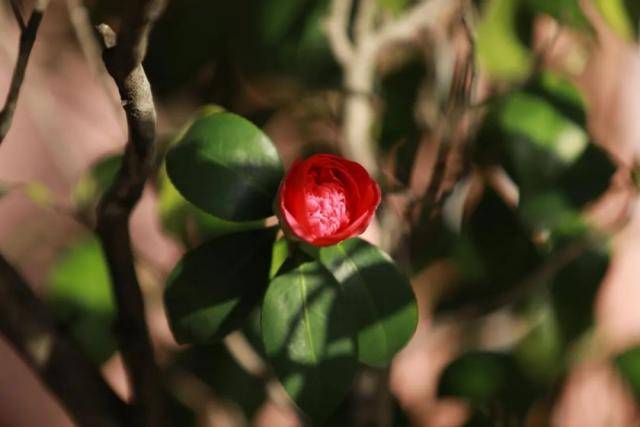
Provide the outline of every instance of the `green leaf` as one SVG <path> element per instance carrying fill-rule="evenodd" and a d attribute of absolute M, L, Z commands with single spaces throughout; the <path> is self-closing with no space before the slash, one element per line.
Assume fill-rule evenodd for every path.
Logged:
<path fill-rule="evenodd" d="M 581 208 L 588 203 L 593 201 L 603 195 L 610 185 L 611 179 L 616 171 L 617 167 L 606 152 L 601 148 L 591 142 L 582 154 L 574 163 L 560 178 L 558 184 L 574 207 Z"/>
<path fill-rule="evenodd" d="M 289 256 L 289 246 L 288 242 L 285 238 L 281 238 L 275 242 L 273 246 L 272 257 L 272 263 L 270 269 L 269 278 L 273 279 L 284 264 L 286 260 Z"/>
<path fill-rule="evenodd" d="M 640 33 L 640 3 L 636 0 L 594 0 L 607 23 L 623 38 L 628 41 L 637 40 Z"/>
<path fill-rule="evenodd" d="M 536 246 L 532 242 L 529 231 L 522 223 L 516 212 L 508 207 L 494 191 L 487 190 L 479 204 L 468 219 L 462 224 L 462 233 L 453 250 L 453 257 L 460 276 L 460 281 L 451 289 L 447 289 L 438 305 L 438 310 L 455 310 L 465 308 L 488 310 L 494 308 L 496 303 L 500 303 L 505 295 L 512 293 L 540 265 L 541 257 Z"/>
<path fill-rule="evenodd" d="M 537 322 L 530 332 L 521 339 L 514 349 L 514 356 L 522 370 L 529 380 L 543 387 L 551 387 L 564 372 L 566 365 L 566 345 L 562 338 L 555 313 L 546 297 L 541 303 L 528 317 L 530 322 Z"/>
<path fill-rule="evenodd" d="M 640 402 L 640 345 L 627 350 L 615 358 L 615 365 L 625 380 L 630 386 L 637 401 Z"/>
<path fill-rule="evenodd" d="M 63 252 L 49 273 L 46 299 L 62 329 L 66 330 L 95 364 L 100 364 L 110 357 L 116 348 L 116 342 L 112 332 L 112 328 L 115 312 L 109 276 L 101 247 L 96 239 L 85 237 L 75 243 Z"/>
<path fill-rule="evenodd" d="M 586 251 L 563 267 L 554 278 L 551 284 L 551 294 L 554 309 L 561 335 L 567 343 L 577 338 L 593 324 L 593 320 L 596 296 L 609 266 L 609 255 L 605 250 L 591 249 Z"/>
<path fill-rule="evenodd" d="M 245 222 L 234 222 L 221 219 L 206 213 L 189 202 L 178 192 L 167 176 L 166 169 L 162 168 L 158 176 L 158 206 L 161 222 L 167 233 L 183 242 L 188 248 L 205 240 L 231 233 L 259 228 L 264 228 L 264 220 Z"/>
<path fill-rule="evenodd" d="M 487 409 L 495 405 L 500 405 L 509 412 L 522 417 L 533 400 L 535 390 L 526 378 L 522 374 L 511 355 L 502 353 L 482 351 L 472 351 L 461 356 L 446 367 L 440 378 L 438 392 L 439 396 L 453 396 L 463 398 L 477 408 Z"/>
<path fill-rule="evenodd" d="M 526 15 L 527 10 L 522 7 L 522 0 L 487 0 L 483 8 L 482 17 L 477 30 L 477 53 L 479 65 L 493 77 L 504 80 L 516 80 L 526 77 L 532 62 L 532 54 L 526 43 L 530 40 L 523 42 L 518 32 L 522 28 L 531 26 L 531 18 Z M 526 18 L 522 23 L 521 18 Z"/>
<path fill-rule="evenodd" d="M 170 326 L 177 341 L 181 343 L 206 343 L 221 339 L 228 333 L 240 326 L 257 303 L 266 288 L 275 233 L 275 229 L 264 229 L 237 233 L 216 238 L 188 252 L 176 266 L 170 275 L 165 293 L 165 300 Z"/>
<path fill-rule="evenodd" d="M 357 366 L 357 347 L 350 328 L 353 324 L 352 315 L 353 307 L 344 304 L 339 297 L 339 286 L 333 277 L 320 263 L 313 261 L 295 265 L 287 265 L 281 273 L 272 280 L 263 301 L 261 324 L 263 342 L 266 353 L 279 379 L 288 393 L 296 403 L 318 426 L 336 409 L 350 388 Z"/>
<path fill-rule="evenodd" d="M 321 248 L 319 252 L 319 260 L 329 270 L 340 285 L 341 293 L 340 298 L 353 312 L 356 323 L 359 361 L 374 366 L 386 366 L 401 348 L 405 346 L 414 333 L 418 318 L 416 301 L 408 279 L 400 272 L 391 258 L 378 248 L 359 238 L 353 238 L 332 246 Z"/>
<path fill-rule="evenodd" d="M 168 153 L 166 163 L 169 177 L 180 193 L 189 201 L 199 208 L 217 217 L 231 221 L 247 221 L 260 219 L 273 215 L 272 206 L 283 172 L 283 168 L 275 148 L 269 139 L 261 130 L 245 119 L 234 114 L 225 113 L 212 114 L 196 119 L 184 136 Z"/>

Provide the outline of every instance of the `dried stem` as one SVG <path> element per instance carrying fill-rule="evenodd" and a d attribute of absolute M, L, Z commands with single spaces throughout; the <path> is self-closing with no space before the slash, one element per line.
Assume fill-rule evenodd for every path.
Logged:
<path fill-rule="evenodd" d="M 150 29 L 164 7 L 164 0 L 136 0 L 128 3 L 129 10 L 123 20 L 121 33 L 117 36 L 105 23 L 98 27 L 104 48 L 103 59 L 107 70 L 116 83 L 128 124 L 129 140 L 126 146 L 121 167 L 112 185 L 106 192 L 97 209 L 97 229 L 107 260 L 118 310 L 117 323 L 117 335 L 133 393 L 134 415 L 137 425 L 152 427 L 162 425 L 162 387 L 146 320 L 143 297 L 135 270 L 129 227 L 129 218 L 140 197 L 154 161 L 156 149 L 156 115 L 150 86 L 141 63 L 145 55 Z"/>
<path fill-rule="evenodd" d="M 418 32 L 433 26 L 439 21 L 445 12 L 455 7 L 457 2 L 446 0 L 423 0 L 409 10 L 401 17 L 378 28 L 374 28 L 377 11 L 375 1 L 362 0 L 355 17 L 355 40 L 351 41 L 348 36 L 349 18 L 353 1 L 333 0 L 331 6 L 330 13 L 325 24 L 325 30 L 334 55 L 343 69 L 344 83 L 347 93 L 344 106 L 344 116 L 343 129 L 346 155 L 361 163 L 374 175 L 378 175 L 378 161 L 375 146 L 370 133 L 376 116 L 370 98 L 374 88 L 376 60 L 381 51 L 394 43 L 405 42 L 416 36 Z"/>
<path fill-rule="evenodd" d="M 20 8 L 17 2 L 13 0 L 11 6 L 21 31 L 20 36 L 18 55 L 4 106 L 0 112 L 0 144 L 2 143 L 11 126 L 20 91 L 24 78 L 31 51 L 33 47 L 38 29 L 49 0 L 36 0 L 33 10 L 27 23 L 25 25 Z"/>
<path fill-rule="evenodd" d="M 71 416 L 80 426 L 95 427 L 115 427 L 127 425 L 127 406 L 113 392 L 92 364 L 55 328 L 54 323 L 46 309 L 14 268 L 0 254 L 0 330 L 27 364 L 36 372 L 47 387 L 55 394 Z"/>

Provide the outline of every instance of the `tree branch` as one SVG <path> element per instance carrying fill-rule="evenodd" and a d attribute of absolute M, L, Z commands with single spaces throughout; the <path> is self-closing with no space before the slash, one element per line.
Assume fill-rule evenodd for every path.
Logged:
<path fill-rule="evenodd" d="M 137 0 L 128 3 L 129 9 L 123 20 L 122 29 L 117 40 L 114 32 L 105 23 L 97 27 L 104 46 L 103 59 L 107 70 L 116 83 L 126 117 L 129 135 L 121 167 L 113 183 L 102 198 L 97 210 L 97 232 L 101 241 L 109 268 L 114 294 L 118 309 L 117 324 L 117 336 L 133 392 L 135 425 L 154 427 L 162 424 L 162 387 L 146 320 L 143 297 L 136 274 L 129 230 L 129 216 L 140 198 L 154 159 L 156 148 L 156 115 L 150 86 L 141 63 L 146 53 L 148 35 L 154 22 L 160 14 L 164 5 L 164 0 Z"/>
<path fill-rule="evenodd" d="M 0 329 L 26 363 L 34 370 L 49 389 L 57 396 L 70 415 L 80 426 L 93 427 L 119 427 L 125 425 L 127 407 L 113 392 L 92 364 L 54 327 L 54 323 L 47 311 L 15 269 L 0 254 Z"/>
<path fill-rule="evenodd" d="M 44 12 L 49 0 L 36 0 L 34 7 L 27 24 L 24 23 L 18 4 L 14 1 L 11 1 L 11 5 L 21 30 L 18 55 L 12 77 L 9 89 L 3 109 L 0 112 L 0 144 L 1 144 L 10 128 L 16 107 L 19 94 L 25 74 L 30 55 Z"/>
<path fill-rule="evenodd" d="M 373 175 L 378 175 L 378 164 L 377 153 L 371 135 L 375 114 L 369 95 L 373 92 L 377 57 L 383 49 L 394 43 L 406 41 L 415 36 L 419 31 L 436 25 L 446 13 L 458 7 L 458 2 L 447 0 L 423 0 L 404 13 L 401 17 L 378 28 L 373 28 L 377 11 L 375 2 L 368 0 L 361 1 L 355 16 L 354 32 L 356 36 L 353 42 L 349 39 L 349 20 L 352 4 L 351 0 L 332 0 L 330 13 L 325 24 L 325 31 L 334 56 L 342 67 L 344 83 L 347 93 L 344 103 L 344 119 L 343 124 L 344 146 L 346 155 L 361 163 Z"/>

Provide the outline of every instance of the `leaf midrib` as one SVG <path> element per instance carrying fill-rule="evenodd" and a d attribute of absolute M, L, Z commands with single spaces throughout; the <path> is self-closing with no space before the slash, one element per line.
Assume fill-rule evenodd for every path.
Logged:
<path fill-rule="evenodd" d="M 313 342 L 312 333 L 310 327 L 310 323 L 307 302 L 307 295 L 306 282 L 305 280 L 303 266 L 301 266 L 299 272 L 299 285 L 300 294 L 302 305 L 303 315 L 304 321 L 303 321 L 308 340 L 311 353 L 314 363 L 316 364 L 320 361 Z"/>

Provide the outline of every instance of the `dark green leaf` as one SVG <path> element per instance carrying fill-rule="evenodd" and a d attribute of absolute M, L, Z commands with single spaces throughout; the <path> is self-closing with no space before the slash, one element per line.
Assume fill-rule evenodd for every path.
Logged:
<path fill-rule="evenodd" d="M 232 221 L 244 221 L 255 220 L 272 215 L 272 204 L 284 171 L 275 148 L 269 139 L 261 130 L 245 119 L 234 114 L 225 113 L 207 115 L 196 120 L 177 144 L 169 151 L 166 162 L 168 175 L 175 186 L 186 199 L 204 211 L 220 218 Z"/>
<path fill-rule="evenodd" d="M 361 362 L 374 366 L 386 366 L 399 350 L 408 342 L 416 328 L 418 317 L 416 301 L 408 279 L 400 272 L 391 258 L 378 248 L 359 238 L 353 238 L 332 246 L 321 248 L 319 252 L 319 260 L 333 275 L 340 285 L 341 291 L 341 299 L 354 312 L 354 318 L 357 322 L 358 356 Z"/>
<path fill-rule="evenodd" d="M 168 178 L 164 167 L 160 172 L 158 178 L 158 207 L 161 221 L 164 228 L 167 232 L 184 243 L 187 247 L 191 247 L 207 239 L 235 232 L 249 230 L 264 227 L 264 221 L 237 222 L 227 221 L 208 214 L 187 201 L 176 189 Z"/>
<path fill-rule="evenodd" d="M 350 328 L 353 324 L 352 315 L 353 308 L 344 304 L 339 297 L 339 286 L 331 274 L 316 261 L 286 267 L 272 281 L 263 300 L 261 325 L 264 348 L 278 377 L 289 394 L 296 403 L 318 426 L 338 407 L 351 385 L 357 366 L 357 347 Z"/>
<path fill-rule="evenodd" d="M 606 152 L 601 148 L 591 143 L 571 167 L 560 177 L 559 184 L 571 203 L 576 207 L 581 208 L 586 204 L 597 199 L 609 188 L 611 179 L 616 170 L 616 166 Z"/>
<path fill-rule="evenodd" d="M 615 358 L 615 365 L 626 381 L 631 387 L 635 396 L 636 400 L 640 402 L 640 345 L 627 350 Z"/>
<path fill-rule="evenodd" d="M 266 288 L 271 260 L 272 246 L 275 236 L 275 229 L 266 229 L 241 232 L 216 238 L 188 252 L 177 265 L 169 277 L 165 297 L 169 323 L 177 341 L 181 343 L 207 343 L 223 338 L 226 334 L 239 327 L 257 303 Z"/>
<path fill-rule="evenodd" d="M 541 259 L 539 252 L 531 240 L 530 233 L 521 222 L 516 212 L 509 208 L 494 191 L 486 191 L 481 201 L 468 220 L 463 223 L 462 234 L 453 251 L 454 259 L 461 276 L 460 282 L 452 289 L 448 290 L 437 307 L 442 310 L 452 310 L 472 306 L 476 308 L 490 309 L 506 295 L 512 292 L 539 266 Z"/>
<path fill-rule="evenodd" d="M 111 290 L 110 279 L 100 244 L 95 238 L 85 238 L 75 243 L 60 256 L 49 274 L 47 300 L 51 306 L 57 321 L 74 339 L 91 359 L 97 364 L 104 362 L 116 350 L 116 343 L 112 331 L 115 310 Z"/>
<path fill-rule="evenodd" d="M 496 405 L 501 406 L 509 412 L 522 417 L 533 400 L 535 390 L 526 378 L 522 374 L 511 356 L 503 353 L 475 351 L 464 354 L 447 366 L 443 372 L 439 382 L 439 396 L 455 396 L 465 399 L 475 407 L 487 409 Z"/>
<path fill-rule="evenodd" d="M 564 340 L 568 343 L 575 339 L 593 324 L 595 299 L 601 283 L 607 271 L 609 264 L 609 257 L 606 251 L 590 249 L 580 255 L 559 271 L 552 281 L 551 286 L 551 293 L 555 314 L 560 332 Z"/>

